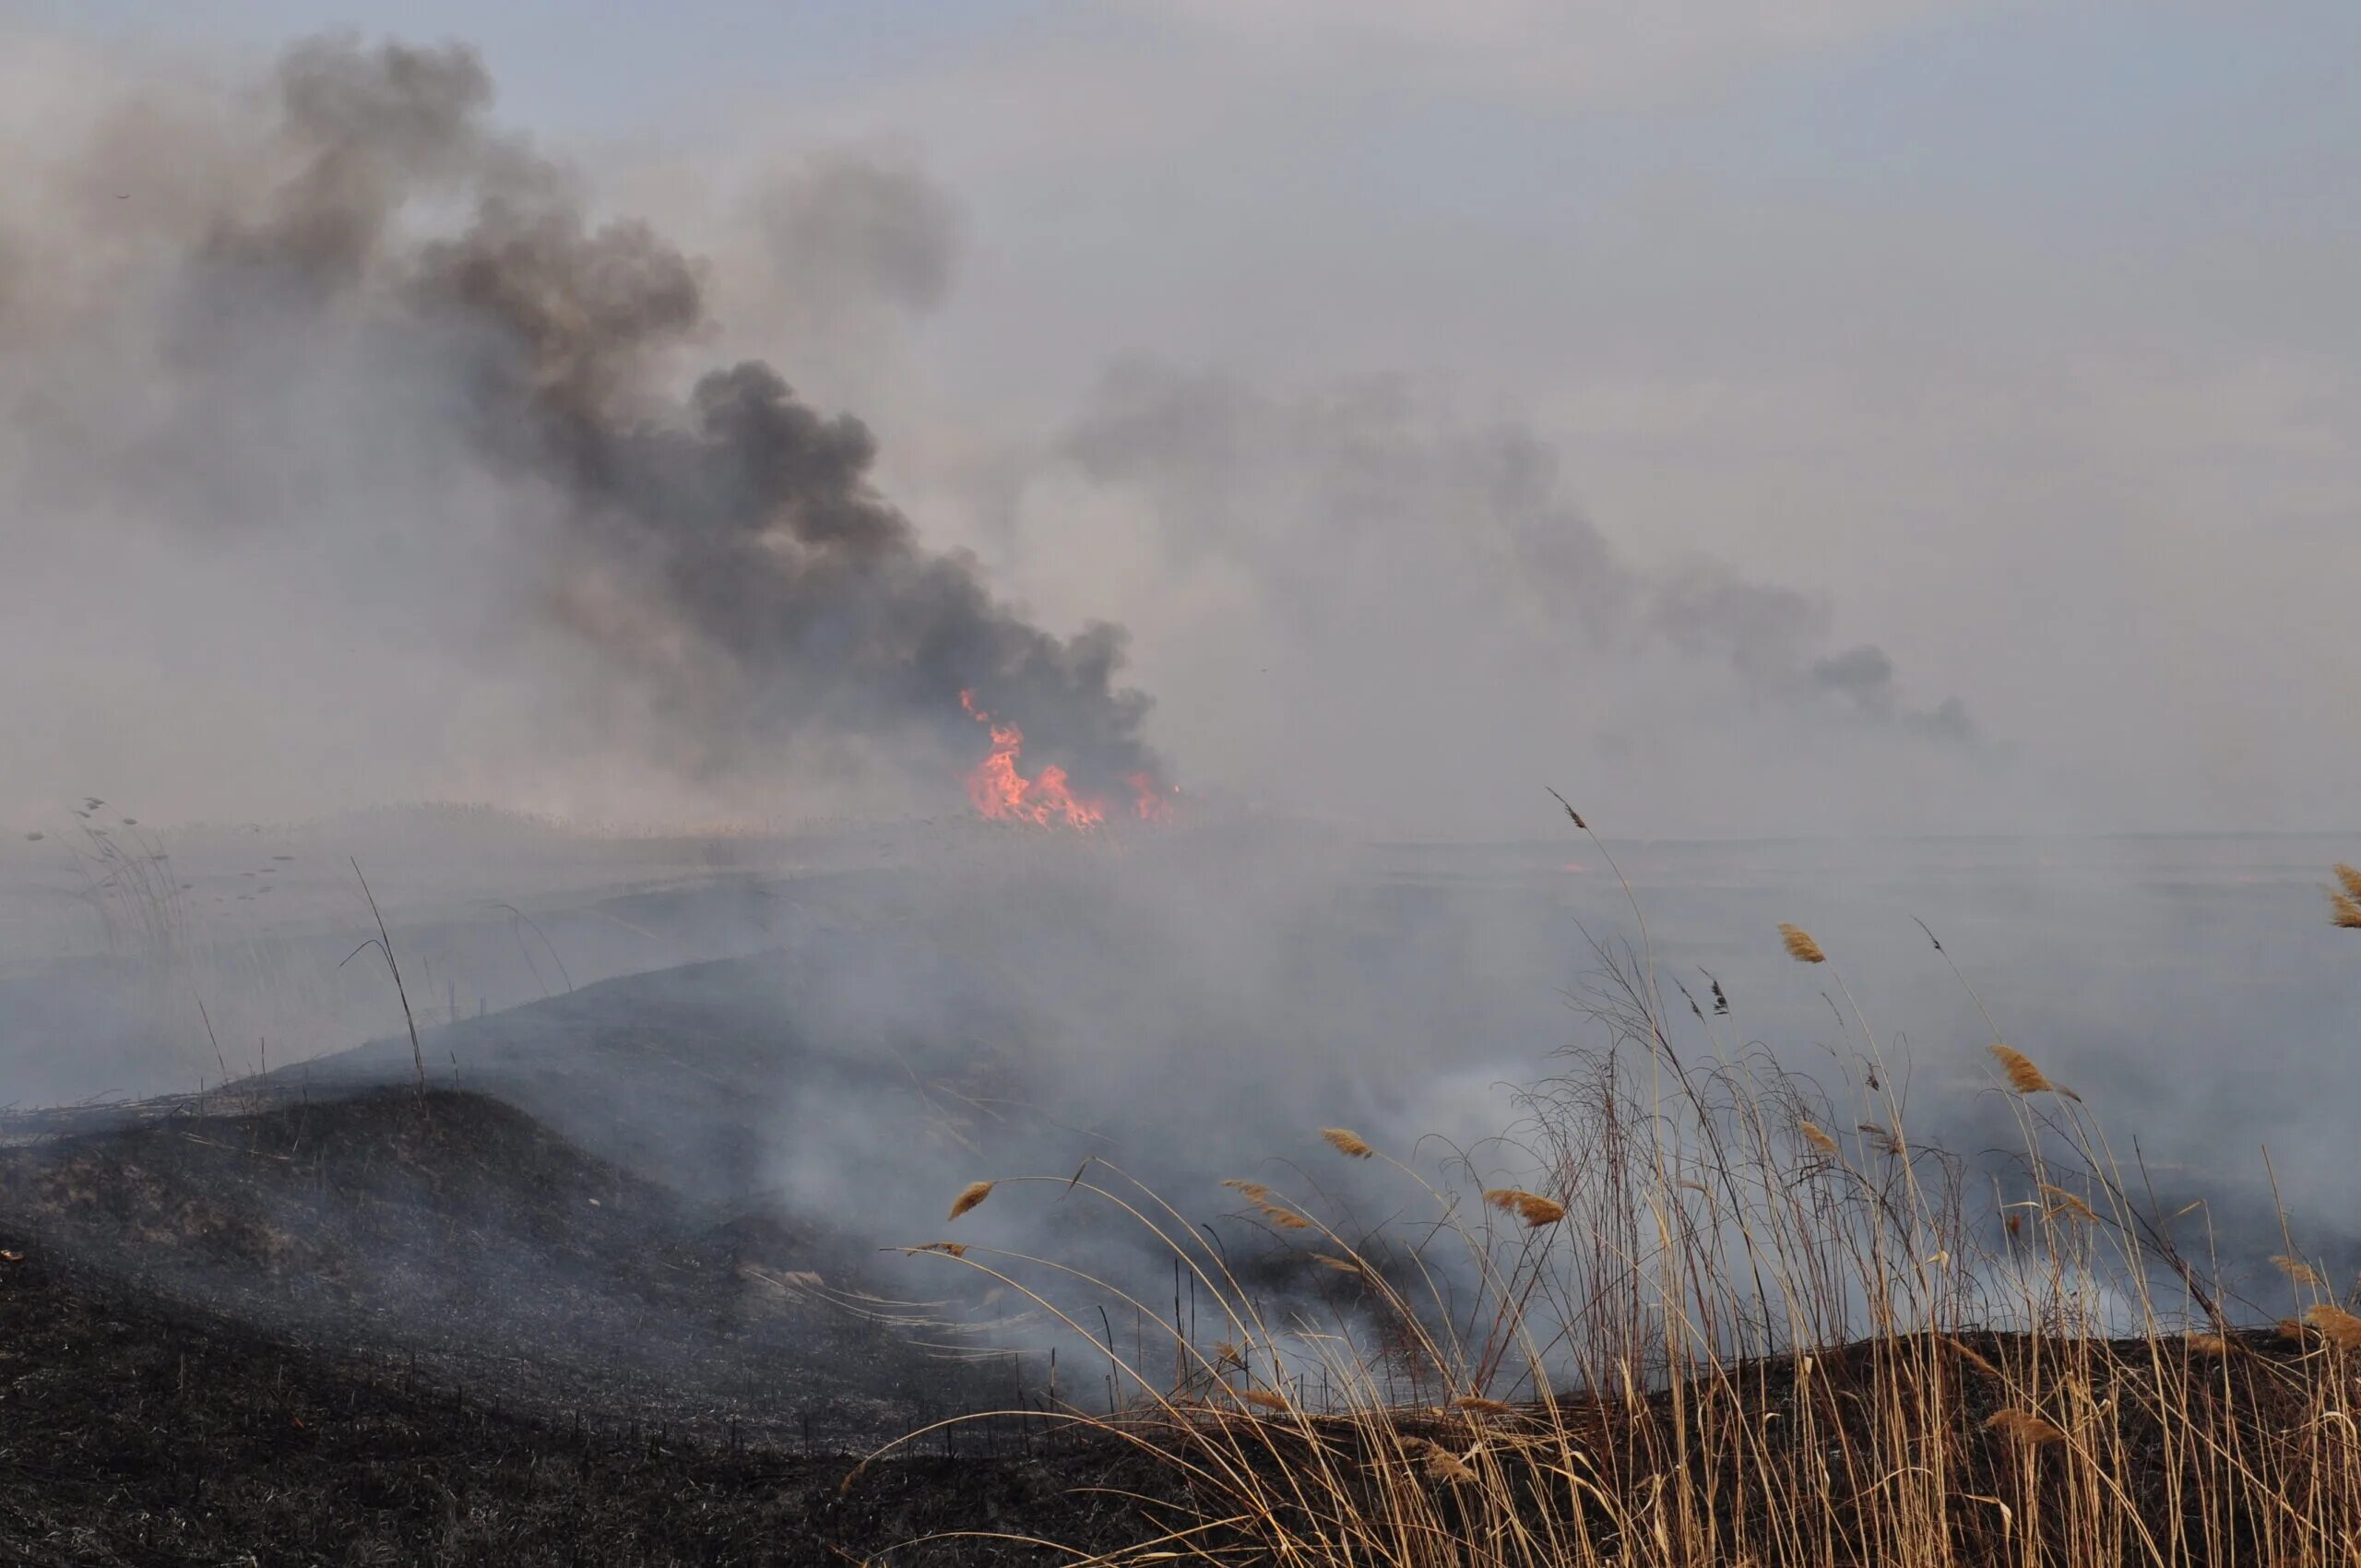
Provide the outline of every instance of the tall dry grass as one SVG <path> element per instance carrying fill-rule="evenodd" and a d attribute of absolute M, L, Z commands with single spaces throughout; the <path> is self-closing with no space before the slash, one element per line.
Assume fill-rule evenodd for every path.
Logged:
<path fill-rule="evenodd" d="M 1186 1316 L 1064 1262 L 970 1244 L 941 1254 L 1023 1295 L 1104 1362 L 1121 1407 L 1062 1418 L 1153 1457 L 1192 1501 L 1180 1515 L 1145 1513 L 1138 1548 L 1109 1561 L 1442 1565 L 2000 1564 L 2354 1564 L 2361 1553 L 2361 1314 L 2290 1247 L 2284 1310 L 2236 1304 L 2219 1277 L 2201 1205 L 2164 1213 L 2137 1168 L 2120 1165 L 2092 1108 L 1990 1025 L 1987 1092 L 2017 1129 L 2012 1158 L 1972 1164 L 1912 1137 L 1896 1078 L 1856 1007 L 1851 1075 L 1832 1087 L 1797 1075 L 1747 1043 L 1676 984 L 1696 1028 L 1676 1033 L 1641 922 L 1642 949 L 1604 948 L 1586 1001 L 1608 1038 L 1521 1097 L 1521 1122 L 1495 1146 L 1425 1169 L 1345 1127 L 1306 1128 L 1306 1153 L 1382 1168 L 1410 1218 L 1372 1240 L 1314 1192 L 1232 1179 L 1221 1202 L 1298 1253 L 1321 1287 L 1273 1291 L 1267 1267 L 1243 1278 L 1198 1211 L 1097 1159 L 1079 1173 L 977 1183 L 954 1206 L 955 1220 L 986 1191 L 1106 1205 L 1169 1252 L 1194 1306 Z M 1157 1330 L 1126 1347 L 1082 1322 L 1074 1299 L 1112 1303 Z M 1797 926 L 1776 936 L 1846 996 L 1836 957 Z"/>

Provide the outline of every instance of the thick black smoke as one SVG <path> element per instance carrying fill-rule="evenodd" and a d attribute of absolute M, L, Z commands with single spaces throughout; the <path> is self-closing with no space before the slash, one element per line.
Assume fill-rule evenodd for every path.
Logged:
<path fill-rule="evenodd" d="M 291 51 L 277 74 L 270 156 L 279 176 L 262 198 L 213 214 L 189 253 L 176 358 L 198 391 L 240 360 L 362 321 L 367 338 L 507 490 L 507 525 L 531 545 L 523 584 L 532 612 L 599 656 L 595 683 L 629 692 L 670 764 L 702 776 L 762 767 L 785 742 L 847 737 L 874 754 L 973 754 L 981 745 L 961 692 L 1024 724 L 1027 762 L 1062 763 L 1082 786 L 1115 790 L 1124 776 L 1160 770 L 1138 734 L 1148 699 L 1119 684 L 1125 634 L 1104 624 L 1061 640 L 996 600 L 968 556 L 931 551 L 871 481 L 876 442 L 859 419 L 816 412 L 767 364 L 747 361 L 696 375 L 683 394 L 676 368 L 710 333 L 701 266 L 642 222 L 595 221 L 565 173 L 487 123 L 492 84 L 471 51 L 316 41 Z"/>

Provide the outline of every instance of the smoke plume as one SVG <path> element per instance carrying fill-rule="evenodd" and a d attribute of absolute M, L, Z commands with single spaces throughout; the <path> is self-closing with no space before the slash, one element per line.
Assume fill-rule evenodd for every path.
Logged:
<path fill-rule="evenodd" d="M 1060 763 L 1086 789 L 1159 768 L 1139 734 L 1148 699 L 1121 683 L 1125 634 L 1103 623 L 1061 638 L 996 597 L 969 556 L 931 549 L 872 481 L 876 439 L 860 420 L 811 408 L 768 363 L 712 362 L 706 268 L 645 223 L 600 215 L 567 171 L 491 123 L 492 81 L 471 51 L 329 40 L 291 50 L 258 103 L 147 91 L 121 101 L 0 237 L 0 333 L 13 348 L 0 402 L 25 440 L 18 507 L 56 529 L 69 555 L 108 531 L 175 533 L 178 545 L 281 565 L 319 551 L 332 597 L 426 669 L 448 656 L 516 718 L 587 762 L 619 748 L 693 780 L 761 780 L 785 765 L 948 780 L 944 761 L 980 751 L 962 691 L 1026 725 L 1028 760 Z M 831 167 L 780 195 L 780 229 L 819 276 L 894 257 L 886 291 L 922 305 L 945 285 L 949 219 L 908 193 L 908 173 Z"/>

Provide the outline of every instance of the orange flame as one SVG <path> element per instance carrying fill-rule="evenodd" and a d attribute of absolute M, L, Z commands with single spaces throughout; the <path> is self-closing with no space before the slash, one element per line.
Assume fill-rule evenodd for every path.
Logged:
<path fill-rule="evenodd" d="M 961 692 L 962 707 L 988 729 L 991 746 L 987 757 L 967 775 L 967 791 L 980 814 L 990 819 L 1025 821 L 1046 826 L 1060 822 L 1081 830 L 1104 823 L 1108 811 L 1105 802 L 1073 792 L 1064 769 L 1053 764 L 1043 767 L 1038 777 L 1028 780 L 1017 766 L 1025 737 L 1017 725 L 995 721 L 991 715 L 977 706 L 972 690 Z"/>

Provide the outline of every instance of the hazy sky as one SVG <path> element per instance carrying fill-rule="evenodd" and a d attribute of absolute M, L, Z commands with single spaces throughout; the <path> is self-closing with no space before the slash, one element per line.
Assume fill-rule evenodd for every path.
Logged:
<path fill-rule="evenodd" d="M 1032 4 L 318 5 L 89 1 L 6 6 L 0 77 L 75 61 L 113 83 L 257 85 L 288 42 L 327 28 L 473 44 L 499 87 L 493 118 L 582 172 L 601 211 L 643 214 L 711 264 L 709 364 L 759 352 L 819 407 L 859 412 L 880 442 L 879 483 L 932 545 L 974 550 L 994 588 L 1061 636 L 1101 618 L 1129 628 L 1129 679 L 1157 699 L 1145 731 L 1181 780 L 1408 831 L 1527 831 L 1545 778 L 1633 833 L 2345 826 L 2356 810 L 2361 570 L 2361 12 L 2347 5 L 1532 4 Z M 19 739 L 0 760 L 0 816 L 139 784 L 164 813 L 291 814 L 374 795 L 451 795 L 599 813 L 682 809 L 714 780 L 600 788 L 596 742 L 572 732 L 517 747 L 503 705 L 469 695 L 468 662 L 431 663 L 397 762 L 337 713 L 313 633 L 178 659 L 102 658 L 127 590 L 20 552 L 0 711 Z M 40 533 L 39 499 L 0 485 L 0 550 Z M 0 154 L 88 126 L 18 108 Z M 742 779 L 717 788 L 727 810 L 761 811 Z M 7 207 L 19 233 L 42 221 L 35 196 Z M 332 600 L 342 566 L 304 579 Z"/>

